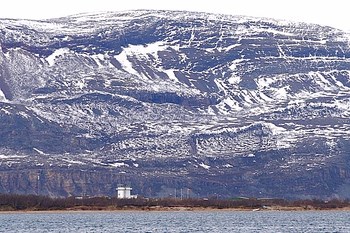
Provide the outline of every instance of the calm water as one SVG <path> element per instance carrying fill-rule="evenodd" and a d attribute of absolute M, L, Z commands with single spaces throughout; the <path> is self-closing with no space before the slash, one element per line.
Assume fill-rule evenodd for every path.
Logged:
<path fill-rule="evenodd" d="M 70 212 L 62 213 L 0 213 L 0 232 L 109 232 L 174 232 L 271 232 L 319 232 L 350 232 L 350 212 L 324 211 L 312 212 L 241 212 L 217 211 L 219 212 L 84 212 L 74 213 Z"/>

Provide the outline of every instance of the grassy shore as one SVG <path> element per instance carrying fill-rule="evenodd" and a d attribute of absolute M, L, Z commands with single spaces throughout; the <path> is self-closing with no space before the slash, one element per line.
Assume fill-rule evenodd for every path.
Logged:
<path fill-rule="evenodd" d="M 341 200 L 335 199 L 326 201 L 322 200 L 296 200 L 270 199 L 244 198 L 220 199 L 188 199 L 158 198 L 118 199 L 114 197 L 83 197 L 53 198 L 45 196 L 6 194 L 0 194 L 0 211 L 4 212 L 13 211 L 104 211 L 213 211 L 267 211 L 294 211 L 317 210 L 343 210 L 350 211 L 350 204 L 349 200 Z"/>

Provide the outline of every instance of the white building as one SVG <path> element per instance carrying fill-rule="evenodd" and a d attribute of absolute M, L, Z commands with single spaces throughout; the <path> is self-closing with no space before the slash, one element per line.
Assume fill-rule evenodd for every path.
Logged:
<path fill-rule="evenodd" d="M 124 186 L 120 186 L 116 189 L 117 191 L 117 195 L 118 199 L 128 199 L 137 198 L 137 195 L 131 195 L 131 192 L 132 188 L 130 187 Z"/>

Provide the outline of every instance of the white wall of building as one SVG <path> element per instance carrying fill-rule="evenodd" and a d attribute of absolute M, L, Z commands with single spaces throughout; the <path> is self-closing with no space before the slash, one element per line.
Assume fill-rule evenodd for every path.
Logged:
<path fill-rule="evenodd" d="M 126 199 L 137 198 L 137 196 L 135 195 L 131 195 L 131 192 L 132 188 L 130 187 L 118 187 L 117 190 L 117 197 L 120 199 Z"/>

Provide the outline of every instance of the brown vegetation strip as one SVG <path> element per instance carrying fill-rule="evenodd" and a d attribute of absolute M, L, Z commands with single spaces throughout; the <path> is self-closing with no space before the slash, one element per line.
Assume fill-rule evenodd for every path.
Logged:
<path fill-rule="evenodd" d="M 53 198 L 45 196 L 7 194 L 6 194 L 0 194 L 0 211 L 79 211 L 121 211 L 125 210 L 130 211 L 195 211 L 222 210 L 336 210 L 334 209 L 350 210 L 350 204 L 349 200 L 341 200 L 335 199 L 327 201 L 312 199 L 314 200 L 294 200 L 272 199 L 243 198 L 227 199 L 183 199 L 183 200 L 171 198 L 148 198 L 126 199 L 118 199 L 114 197 L 83 197 Z"/>

